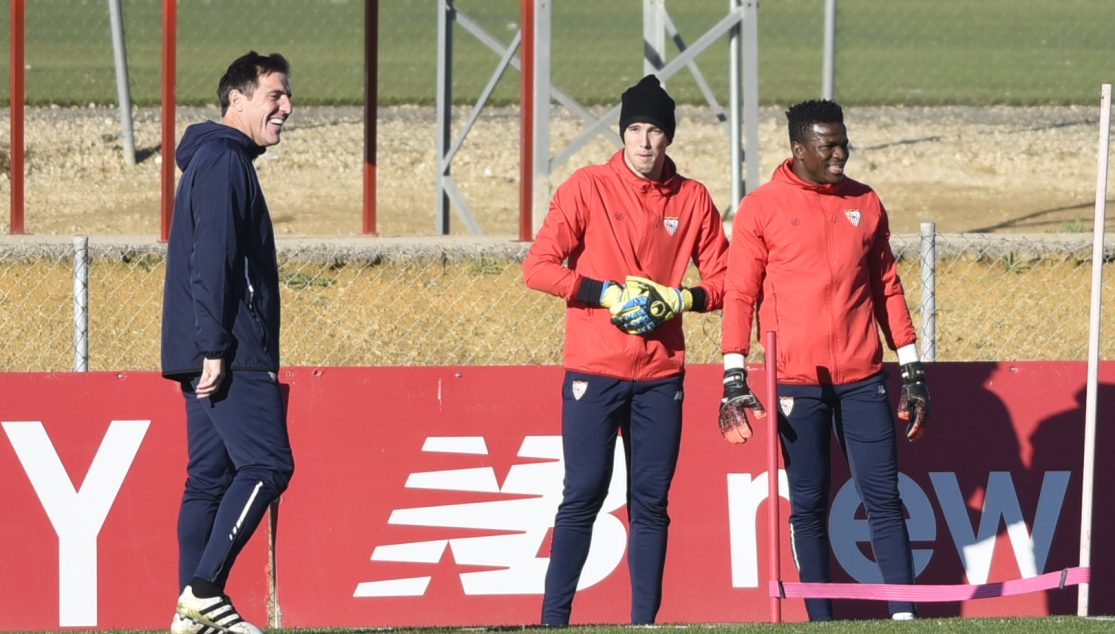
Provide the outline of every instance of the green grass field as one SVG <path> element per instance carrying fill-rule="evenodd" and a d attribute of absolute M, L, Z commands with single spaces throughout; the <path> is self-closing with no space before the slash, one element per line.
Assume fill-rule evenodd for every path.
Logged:
<path fill-rule="evenodd" d="M 840 0 L 836 95 L 844 104 L 969 105 L 1093 104 L 1101 83 L 1111 83 L 1115 41 L 1106 28 L 1115 22 L 1115 4 L 1109 0 Z M 296 102 L 306 105 L 352 104 L 363 102 L 363 3 L 359 0 L 180 0 L 178 16 L 178 101 L 183 104 L 212 103 L 217 78 L 231 59 L 252 47 L 263 52 L 280 51 L 292 59 Z M 27 102 L 36 106 L 117 102 L 107 3 L 88 0 L 35 0 L 27 3 Z M 586 104 L 615 103 L 617 91 L 642 76 L 642 3 L 637 0 L 563 0 L 552 3 L 552 76 L 556 84 Z M 766 0 L 760 5 L 760 97 L 763 104 L 783 104 L 820 95 L 824 0 Z M 392 0 L 380 3 L 380 104 L 434 103 L 437 56 L 437 2 L 433 0 Z M 140 105 L 157 105 L 160 96 L 162 3 L 151 0 L 122 0 L 133 101 Z M 454 32 L 454 101 L 472 104 L 486 83 L 499 58 L 459 26 Z M 518 29 L 519 0 L 457 0 L 453 6 L 477 21 L 498 40 L 508 44 Z M 683 39 L 690 44 L 727 13 L 727 0 L 674 0 L 665 4 Z M 727 43 L 722 39 L 696 59 L 721 104 L 727 101 Z M 668 85 L 680 102 L 698 103 L 704 100 L 688 71 L 682 71 Z M 518 101 L 518 71 L 508 70 L 493 96 L 498 104 Z M 0 58 L 0 101 L 10 101 L 10 56 Z M 10 13 L 0 12 L 0 47 L 9 50 Z M 668 57 L 677 54 L 671 42 Z"/>

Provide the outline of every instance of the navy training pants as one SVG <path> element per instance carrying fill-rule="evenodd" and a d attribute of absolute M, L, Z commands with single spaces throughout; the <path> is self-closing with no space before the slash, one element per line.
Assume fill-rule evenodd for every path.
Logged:
<path fill-rule="evenodd" d="M 788 479 L 791 505 L 790 526 L 795 559 L 802 582 L 831 582 L 828 528 L 831 440 L 833 431 L 848 461 L 854 484 L 866 511 L 874 554 L 885 584 L 911 584 L 915 582 L 911 547 L 898 487 L 898 473 L 895 423 L 884 383 L 886 374 L 880 374 L 859 382 L 838 386 L 779 385 L 779 425 Z M 810 621 L 833 620 L 832 601 L 827 599 L 805 599 Z M 908 602 L 890 602 L 890 612 L 916 612 L 916 604 Z"/>
<path fill-rule="evenodd" d="M 233 371 L 227 373 L 219 390 L 209 398 L 197 400 L 194 390 L 199 378 L 182 384 L 186 404 L 189 457 L 186 485 L 181 504 L 178 524 L 180 592 L 196 576 L 224 588 L 235 559 L 256 529 L 270 505 L 286 488 L 293 473 L 294 464 L 287 431 L 286 415 L 280 386 L 275 374 L 263 371 Z"/>
<path fill-rule="evenodd" d="M 563 499 L 556 514 L 542 613 L 542 624 L 568 625 L 576 587 L 589 552 L 593 525 L 606 497 L 612 475 L 617 433 L 622 430 L 628 478 L 627 508 L 630 528 L 627 556 L 632 589 L 631 622 L 637 624 L 654 623 L 661 601 L 669 519 L 667 511 L 668 493 L 676 467 L 680 445 L 683 395 L 683 375 L 644 383 L 568 371 L 563 386 L 562 438 L 565 467 Z"/>

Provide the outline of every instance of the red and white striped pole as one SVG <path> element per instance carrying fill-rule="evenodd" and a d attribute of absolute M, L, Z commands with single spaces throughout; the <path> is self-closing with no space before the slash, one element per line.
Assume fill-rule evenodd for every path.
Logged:
<path fill-rule="evenodd" d="M 780 450 L 778 424 L 777 367 L 777 334 L 772 331 L 766 331 L 764 339 L 766 381 L 766 405 L 768 425 L 767 459 L 768 491 L 767 507 L 768 511 L 769 558 L 769 576 L 771 582 L 779 582 L 781 566 L 780 559 L 780 529 L 779 512 L 780 508 L 779 485 L 779 468 Z M 780 596 L 770 596 L 771 622 L 779 624 L 782 620 Z"/>

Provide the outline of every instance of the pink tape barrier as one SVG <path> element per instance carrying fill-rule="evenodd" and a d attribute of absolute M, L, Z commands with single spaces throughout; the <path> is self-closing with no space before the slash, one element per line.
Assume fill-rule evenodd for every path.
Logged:
<path fill-rule="evenodd" d="M 786 598 L 816 598 L 930 602 L 946 602 L 1009 596 L 1086 583 L 1090 582 L 1090 567 L 1074 567 L 1029 578 L 976 585 L 917 585 L 838 583 L 813 583 L 770 581 L 769 589 L 771 597 Z"/>

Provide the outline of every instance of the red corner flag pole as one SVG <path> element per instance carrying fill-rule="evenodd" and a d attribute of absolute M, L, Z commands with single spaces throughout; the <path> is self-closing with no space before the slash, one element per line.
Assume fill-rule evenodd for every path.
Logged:
<path fill-rule="evenodd" d="M 769 546 L 769 574 L 771 582 L 780 582 L 780 533 L 779 510 L 780 506 L 779 487 L 779 452 L 777 377 L 777 337 L 774 331 L 766 331 L 764 344 L 766 379 L 766 405 L 768 425 L 767 461 L 768 465 L 768 497 L 767 501 Z M 780 597 L 772 596 L 770 600 L 771 622 L 779 624 L 782 620 Z"/>

